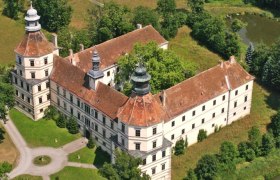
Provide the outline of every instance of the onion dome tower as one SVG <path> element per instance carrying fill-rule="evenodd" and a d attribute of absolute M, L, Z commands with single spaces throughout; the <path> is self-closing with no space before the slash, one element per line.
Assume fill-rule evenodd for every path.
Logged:
<path fill-rule="evenodd" d="M 133 83 L 133 92 L 141 96 L 141 95 L 145 95 L 149 93 L 151 88 L 149 82 L 151 78 L 151 77 L 147 72 L 146 68 L 144 67 L 142 63 L 135 69 L 135 71 L 132 76 L 131 79 Z"/>
<path fill-rule="evenodd" d="M 37 10 L 33 8 L 32 3 L 31 1 L 31 5 L 30 8 L 27 12 L 26 16 L 25 17 L 26 24 L 25 29 L 28 32 L 34 32 L 39 31 L 41 30 L 41 26 L 39 22 L 40 16 L 37 15 Z"/>
<path fill-rule="evenodd" d="M 89 85 L 91 88 L 95 90 L 97 85 L 98 80 L 99 80 L 104 77 L 104 72 L 100 70 L 100 57 L 96 49 L 96 47 L 93 53 L 92 60 L 92 69 L 87 73 L 90 79 L 89 80 Z"/>

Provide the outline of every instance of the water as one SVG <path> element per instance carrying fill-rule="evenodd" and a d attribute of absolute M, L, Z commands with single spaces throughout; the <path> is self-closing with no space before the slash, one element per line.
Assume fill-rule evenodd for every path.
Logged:
<path fill-rule="evenodd" d="M 246 22 L 247 26 L 238 32 L 244 43 L 248 45 L 251 41 L 254 44 L 262 42 L 268 45 L 270 45 L 278 39 L 280 38 L 280 22 L 264 17 L 262 17 L 258 15 L 243 15 L 239 16 L 234 16 L 236 17 L 244 22 Z"/>

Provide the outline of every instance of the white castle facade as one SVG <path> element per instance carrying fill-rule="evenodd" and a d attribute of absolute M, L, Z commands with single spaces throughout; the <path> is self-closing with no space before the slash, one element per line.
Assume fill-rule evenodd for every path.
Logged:
<path fill-rule="evenodd" d="M 154 179 L 171 179 L 171 160 L 172 148 L 177 140 L 187 138 L 189 145 L 196 143 L 199 130 L 203 129 L 207 131 L 208 135 L 214 132 L 215 127 L 223 127 L 250 113 L 254 78 L 243 69 L 233 58 L 180 83 L 155 95 L 151 95 L 149 83 L 150 76 L 144 67 L 137 67 L 132 77 L 133 87 L 133 94 L 129 98 L 113 88 L 115 75 L 119 70 L 117 66 L 117 61 L 119 57 L 130 52 L 135 43 L 147 43 L 154 40 L 161 49 L 168 49 L 168 42 L 151 26 L 144 27 L 114 39 L 105 42 L 74 54 L 70 50 L 70 55 L 65 58 L 59 57 L 56 36 L 53 43 L 48 42 L 40 30 L 39 17 L 36 10 L 31 7 L 28 11 L 26 18 L 26 33 L 24 38 L 15 50 L 16 56 L 16 68 L 12 75 L 16 93 L 15 97 L 16 107 L 33 119 L 37 120 L 43 117 L 45 109 L 50 105 L 54 106 L 62 113 L 69 117 L 72 116 L 76 118 L 80 128 L 80 132 L 87 137 L 92 136 L 101 148 L 112 156 L 116 147 L 120 148 L 135 157 L 140 157 L 144 161 L 140 167 L 143 173 L 149 174 Z"/>

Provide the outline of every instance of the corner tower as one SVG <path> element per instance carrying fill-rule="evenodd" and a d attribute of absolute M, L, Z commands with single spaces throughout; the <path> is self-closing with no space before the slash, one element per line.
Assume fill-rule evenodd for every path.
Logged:
<path fill-rule="evenodd" d="M 12 73 L 13 81 L 16 91 L 15 99 L 16 103 L 16 108 L 20 110 L 33 119 L 38 120 L 44 116 L 44 111 L 50 104 L 50 89 L 49 76 L 52 70 L 53 66 L 53 62 L 54 54 L 58 55 L 58 49 L 55 44 L 49 42 L 41 31 L 41 26 L 39 22 L 40 18 L 41 17 L 37 14 L 37 10 L 33 8 L 32 3 L 25 17 L 26 24 L 25 29 L 25 34 L 23 39 L 15 49 L 16 57 L 16 65 L 15 69 Z"/>

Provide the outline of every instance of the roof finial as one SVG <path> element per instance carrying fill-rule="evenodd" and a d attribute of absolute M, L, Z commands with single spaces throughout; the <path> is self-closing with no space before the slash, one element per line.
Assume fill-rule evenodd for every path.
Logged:
<path fill-rule="evenodd" d="M 33 9 L 32 2 L 31 0 L 30 3 L 30 9 Z"/>

